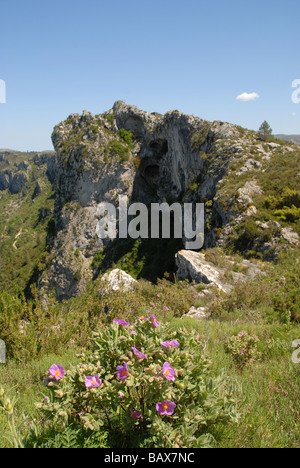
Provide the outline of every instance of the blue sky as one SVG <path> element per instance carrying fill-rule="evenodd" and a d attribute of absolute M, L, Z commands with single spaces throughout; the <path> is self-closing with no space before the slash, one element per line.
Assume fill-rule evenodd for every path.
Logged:
<path fill-rule="evenodd" d="M 69 114 L 86 110 L 98 114 L 110 109 L 115 101 L 120 99 L 151 112 L 156 111 L 162 113 L 175 109 L 210 120 L 223 120 L 257 130 L 264 119 L 269 122 L 275 133 L 300 134 L 300 105 L 292 102 L 292 82 L 300 77 L 300 15 L 299 0 L 126 0 L 103 1 L 99 0 L 52 0 L 48 2 L 40 0 L 0 0 L 1 33 L 0 50 L 0 79 L 6 82 L 6 104 L 0 103 L 0 148 L 11 148 L 21 150 L 52 150 L 51 135 L 54 125 L 67 118 Z M 259 98 L 246 102 L 235 100 L 242 93 L 257 93 Z"/>

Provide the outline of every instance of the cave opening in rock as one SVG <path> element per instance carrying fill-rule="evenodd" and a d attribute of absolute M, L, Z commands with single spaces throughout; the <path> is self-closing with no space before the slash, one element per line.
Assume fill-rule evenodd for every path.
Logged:
<path fill-rule="evenodd" d="M 145 177 L 152 182 L 153 182 L 157 181 L 160 177 L 160 167 L 157 165 L 150 165 L 146 167 L 145 172 Z"/>
<path fill-rule="evenodd" d="M 168 153 L 169 149 L 168 141 L 164 139 L 159 139 L 152 142 L 151 142 L 149 146 L 152 154 L 152 157 L 159 159 L 160 159 L 166 155 Z"/>

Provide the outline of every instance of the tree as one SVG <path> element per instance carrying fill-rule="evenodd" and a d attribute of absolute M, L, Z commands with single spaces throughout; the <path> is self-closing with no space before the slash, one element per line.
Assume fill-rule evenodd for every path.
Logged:
<path fill-rule="evenodd" d="M 267 121 L 264 121 L 260 127 L 258 131 L 264 141 L 267 141 L 272 135 L 272 130 L 270 126 Z"/>

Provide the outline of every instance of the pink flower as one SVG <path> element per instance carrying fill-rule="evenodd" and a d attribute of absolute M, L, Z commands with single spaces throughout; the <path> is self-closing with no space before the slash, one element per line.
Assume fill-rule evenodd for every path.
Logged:
<path fill-rule="evenodd" d="M 160 298 L 161 296 L 161 294 L 157 294 L 157 297 Z"/>
<path fill-rule="evenodd" d="M 156 318 L 155 315 L 151 315 L 152 325 L 153 323 L 154 328 L 158 327 L 159 325 L 159 323 Z"/>
<path fill-rule="evenodd" d="M 120 393 L 118 397 L 120 399 L 124 397 L 126 395 L 124 393 Z"/>
<path fill-rule="evenodd" d="M 155 304 L 152 302 L 149 304 L 153 307 L 155 307 Z"/>
<path fill-rule="evenodd" d="M 102 383 L 98 376 L 99 375 L 94 375 L 96 376 L 87 376 L 85 380 L 85 386 L 88 388 L 98 388 Z"/>
<path fill-rule="evenodd" d="M 176 347 L 180 346 L 179 342 L 176 340 L 171 340 L 173 341 L 169 341 L 161 342 L 161 344 L 162 346 L 168 348 L 172 347 Z"/>
<path fill-rule="evenodd" d="M 134 410 L 131 407 L 130 409 L 131 414 L 133 418 L 133 419 L 137 420 L 141 418 L 142 417 L 142 413 Z"/>
<path fill-rule="evenodd" d="M 131 324 L 129 323 L 124 320 L 118 319 L 114 319 L 113 322 L 119 324 L 121 326 L 127 326 Z"/>
<path fill-rule="evenodd" d="M 156 409 L 162 417 L 162 415 L 172 416 L 174 412 L 177 405 L 173 402 L 169 400 L 168 400 L 161 403 L 160 402 L 156 404 Z"/>
<path fill-rule="evenodd" d="M 244 355 L 244 352 L 241 348 L 241 355 Z"/>
<path fill-rule="evenodd" d="M 166 379 L 174 382 L 175 380 L 175 369 L 167 362 L 165 362 L 162 369 L 162 374 Z"/>
<path fill-rule="evenodd" d="M 145 359 L 148 357 L 137 349 L 138 348 L 133 347 L 131 348 L 136 356 L 140 358 L 138 359 Z"/>
<path fill-rule="evenodd" d="M 54 378 L 55 380 L 59 380 L 63 378 L 64 374 L 64 369 L 62 366 L 58 365 L 52 365 L 49 370 L 49 372 L 50 376 Z"/>
<path fill-rule="evenodd" d="M 146 320 L 144 321 L 150 320 L 144 316 L 138 317 L 139 320 Z"/>
<path fill-rule="evenodd" d="M 122 366 L 118 366 L 117 369 L 117 375 L 120 380 L 125 380 L 129 375 L 128 367 L 126 363 L 125 362 Z"/>
<path fill-rule="evenodd" d="M 169 307 L 165 307 L 164 310 L 169 311 L 170 310 Z"/>
<path fill-rule="evenodd" d="M 238 335 L 239 338 L 240 336 L 240 338 L 244 336 L 244 332 L 240 332 Z"/>

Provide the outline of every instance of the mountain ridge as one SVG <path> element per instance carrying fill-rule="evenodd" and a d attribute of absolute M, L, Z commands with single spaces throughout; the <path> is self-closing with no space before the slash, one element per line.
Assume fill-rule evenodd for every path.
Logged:
<path fill-rule="evenodd" d="M 276 138 L 284 140 L 288 142 L 290 142 L 296 144 L 298 146 L 300 146 L 300 135 L 293 135 L 279 134 L 274 136 L 276 137 Z"/>

